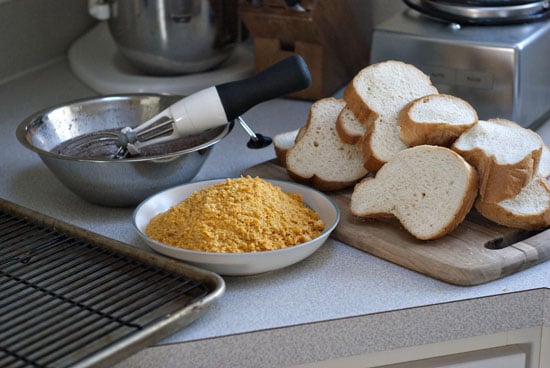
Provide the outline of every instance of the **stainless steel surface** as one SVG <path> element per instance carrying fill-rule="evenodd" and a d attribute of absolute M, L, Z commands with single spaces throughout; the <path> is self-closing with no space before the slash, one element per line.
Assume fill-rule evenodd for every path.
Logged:
<path fill-rule="evenodd" d="M 473 105 L 481 119 L 498 117 L 512 119 L 523 126 L 535 127 L 547 120 L 550 116 L 550 77 L 546 55 L 550 55 L 550 22 L 544 21 L 515 25 L 493 26 L 466 26 L 459 29 L 452 29 L 447 22 L 432 20 L 412 10 L 406 10 L 375 27 L 371 52 L 371 64 L 392 58 L 413 64 L 431 76 L 432 81 L 441 93 L 446 93 L 461 97 Z"/>
<path fill-rule="evenodd" d="M 121 53 L 133 64 L 144 72 L 158 75 L 202 72 L 217 67 L 230 56 L 239 40 L 239 26 L 237 0 L 159 0 L 141 1 L 119 0 L 95 0 L 90 7 L 90 13 L 101 18 L 107 18 L 110 31 Z M 94 6 L 103 6 L 104 13 L 99 16 Z"/>
<path fill-rule="evenodd" d="M 549 19 L 550 14 L 549 0 L 500 1 L 488 0 L 465 1 L 449 0 L 402 0 L 407 6 L 433 19 L 451 22 L 457 25 L 499 25 L 522 24 Z"/>
<path fill-rule="evenodd" d="M 199 171 L 214 145 L 226 136 L 232 130 L 232 123 L 199 135 L 186 137 L 181 141 L 150 147 L 149 151 L 144 151 L 142 156 L 120 160 L 67 157 L 52 151 L 61 143 L 77 136 L 102 130 L 119 129 L 128 126 L 129 121 L 133 123 L 144 121 L 154 116 L 182 97 L 175 96 L 137 94 L 122 96 L 109 96 L 80 100 L 46 109 L 27 118 L 18 127 L 17 138 L 27 148 L 38 154 L 42 160 L 60 181 L 75 193 L 93 203 L 109 206 L 134 206 L 147 197 L 163 189 L 190 181 Z"/>
<path fill-rule="evenodd" d="M 93 158 L 104 159 L 122 159 L 128 157 L 128 153 L 126 146 L 123 142 L 123 134 L 118 131 L 99 131 L 72 138 L 59 144 L 54 150 L 61 155 L 71 157 Z"/>
<path fill-rule="evenodd" d="M 166 259 L 44 216 L 6 201 L 0 200 L 0 356 L 0 367 L 24 367 L 111 366 L 116 362 L 182 328 L 205 313 L 210 304 L 223 294 L 226 285 L 218 275 Z"/>
<path fill-rule="evenodd" d="M 419 0 L 421 4 L 449 14 L 456 15 L 468 18 L 501 18 L 527 16 L 543 11 L 549 7 L 549 3 L 548 0 L 543 0 L 520 4 L 493 6 L 472 6 L 467 3 L 461 5 L 453 3 L 451 4 L 443 2 L 430 0 Z"/>

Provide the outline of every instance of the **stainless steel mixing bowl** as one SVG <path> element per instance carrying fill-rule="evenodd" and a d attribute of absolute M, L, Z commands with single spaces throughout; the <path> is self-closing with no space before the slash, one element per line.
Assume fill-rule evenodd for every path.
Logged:
<path fill-rule="evenodd" d="M 120 160 L 79 158 L 64 156 L 55 152 L 56 146 L 74 137 L 100 130 L 106 130 L 136 125 L 152 117 L 182 97 L 180 96 L 135 94 L 131 95 L 108 96 L 79 100 L 46 109 L 34 114 L 23 121 L 17 129 L 17 138 L 27 148 L 38 154 L 42 160 L 60 181 L 72 191 L 90 202 L 106 206 L 123 207 L 136 205 L 147 197 L 161 190 L 190 181 L 199 171 L 214 145 L 226 136 L 232 129 L 232 123 L 192 137 L 185 137 L 184 141 L 160 145 L 142 156 Z"/>

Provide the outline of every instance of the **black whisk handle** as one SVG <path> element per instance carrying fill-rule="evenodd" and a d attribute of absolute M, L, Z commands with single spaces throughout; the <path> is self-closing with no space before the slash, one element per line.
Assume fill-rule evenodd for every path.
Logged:
<path fill-rule="evenodd" d="M 228 121 L 232 120 L 243 114 L 255 105 L 268 100 L 284 96 L 290 93 L 305 89 L 311 85 L 311 76 L 307 65 L 301 56 L 297 55 L 293 55 L 273 65 L 250 78 L 238 81 L 217 85 L 216 88 L 227 117 Z"/>

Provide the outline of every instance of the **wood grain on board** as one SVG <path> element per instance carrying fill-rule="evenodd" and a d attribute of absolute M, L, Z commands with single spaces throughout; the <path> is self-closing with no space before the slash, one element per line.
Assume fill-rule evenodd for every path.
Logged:
<path fill-rule="evenodd" d="M 331 236 L 344 243 L 386 260 L 442 281 L 463 286 L 482 284 L 517 272 L 550 259 L 550 228 L 540 233 L 509 228 L 498 225 L 484 218 L 474 210 L 469 214 L 464 222 L 452 233 L 437 240 L 423 241 L 415 238 L 402 228 L 397 219 L 375 219 L 367 220 L 356 218 L 350 214 L 349 205 L 352 189 L 326 193 L 337 203 L 341 212 L 341 221 Z M 243 174 L 275 179 L 290 180 L 284 167 L 279 166 L 275 161 L 268 161 L 247 169 Z"/>

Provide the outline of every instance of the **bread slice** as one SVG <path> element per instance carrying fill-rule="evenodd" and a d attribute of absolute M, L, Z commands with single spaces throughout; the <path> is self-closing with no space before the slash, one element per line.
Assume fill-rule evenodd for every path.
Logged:
<path fill-rule="evenodd" d="M 366 132 L 357 143 L 363 155 L 363 160 L 365 168 L 369 171 L 373 173 L 377 172 L 384 164 L 390 160 L 399 152 L 408 148 L 400 138 L 398 122 L 379 119 L 366 128 Z"/>
<path fill-rule="evenodd" d="M 346 106 L 341 112 L 338 117 L 336 125 L 337 132 L 342 140 L 346 143 L 351 144 L 356 144 L 365 133 L 366 129 L 355 116 L 349 107 Z"/>
<path fill-rule="evenodd" d="M 511 121 L 503 119 L 492 119 L 485 121 L 481 120 L 471 128 L 465 132 L 453 143 L 452 148 L 461 155 L 479 171 L 479 193 L 484 202 L 495 203 L 517 196 L 526 185 L 534 178 L 537 173 L 542 152 L 543 142 L 538 134 Z"/>
<path fill-rule="evenodd" d="M 298 135 L 299 129 L 294 130 L 281 133 L 275 135 L 273 139 L 273 144 L 275 152 L 276 157 L 276 161 L 279 165 L 284 166 L 286 165 L 286 154 L 289 149 L 294 146 L 297 135 Z"/>
<path fill-rule="evenodd" d="M 421 96 L 438 93 L 437 89 L 433 86 L 428 76 L 412 65 L 399 61 L 391 60 L 371 65 L 358 72 L 344 90 L 344 99 L 357 118 L 366 126 L 379 118 L 383 120 L 396 122 L 399 112 L 407 103 Z"/>
<path fill-rule="evenodd" d="M 378 171 L 375 178 L 365 178 L 355 186 L 351 199 L 351 213 L 357 217 L 372 218 L 391 215 L 397 218 L 406 230 L 419 239 L 426 240 L 439 238 L 451 232 L 460 224 L 471 209 L 477 194 L 477 172 L 462 157 L 448 148 L 428 145 L 420 145 L 399 152 Z"/>
<path fill-rule="evenodd" d="M 538 168 L 538 175 L 544 178 L 549 178 L 550 176 L 550 148 L 546 145 L 544 145 L 543 148 Z"/>
<path fill-rule="evenodd" d="M 286 156 L 286 166 L 289 176 L 297 181 L 311 186 L 319 190 L 326 191 L 338 190 L 351 186 L 364 177 L 368 173 L 363 166 L 362 155 L 357 145 L 343 143 L 336 131 L 336 121 L 339 114 L 345 105 L 344 101 L 330 97 L 316 101 L 311 107 L 306 125 L 301 128 L 293 147 L 288 150 Z"/>
<path fill-rule="evenodd" d="M 478 117 L 476 110 L 466 101 L 457 97 L 445 94 L 434 94 L 432 95 L 424 96 L 414 100 L 405 106 L 401 111 L 398 118 L 398 123 L 400 127 L 400 136 L 404 143 L 410 146 L 425 144 L 437 145 L 449 147 L 459 135 L 477 123 Z"/>
<path fill-rule="evenodd" d="M 396 153 L 408 147 L 401 140 L 397 121 L 399 113 L 410 101 L 422 96 L 438 93 L 437 89 L 433 86 L 428 76 L 412 65 L 397 61 L 391 60 L 371 65 L 361 70 L 345 88 L 343 97 L 347 105 L 362 125 L 366 127 L 365 135 L 361 139 L 360 146 L 364 156 L 365 167 L 370 171 L 375 172 L 386 162 L 390 160 Z"/>
<path fill-rule="evenodd" d="M 546 228 L 550 226 L 550 188 L 545 178 L 537 177 L 527 184 L 518 195 L 513 198 L 502 201 L 498 203 L 488 203 L 483 201 L 481 197 L 476 200 L 475 205 L 476 209 L 485 217 L 495 222 L 504 226 L 529 230 L 537 230 Z"/>

